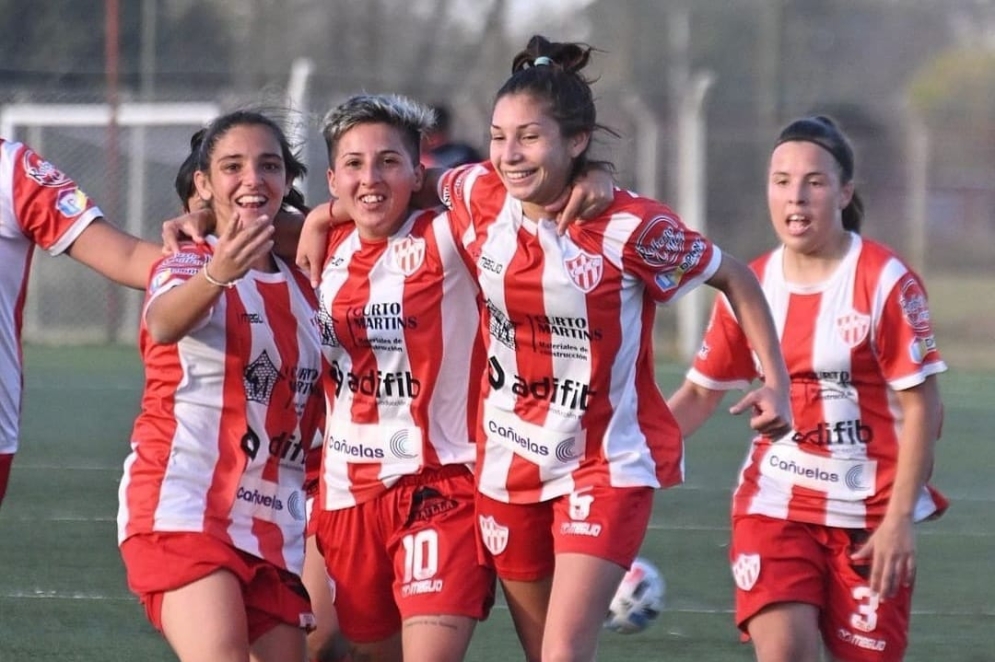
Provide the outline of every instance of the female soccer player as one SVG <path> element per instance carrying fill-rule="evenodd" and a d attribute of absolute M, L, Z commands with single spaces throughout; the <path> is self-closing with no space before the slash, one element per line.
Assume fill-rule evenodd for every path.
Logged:
<path fill-rule="evenodd" d="M 754 410 L 751 426 L 765 434 L 782 433 L 790 424 L 787 374 L 778 348 L 776 332 L 755 275 L 704 237 L 685 227 L 668 206 L 618 189 L 608 209 L 592 220 L 572 225 L 562 237 L 545 209 L 589 163 L 588 148 L 598 126 L 591 87 L 581 73 L 592 49 L 580 44 L 552 43 L 538 35 L 514 59 L 511 76 L 498 92 L 491 116 L 490 164 L 461 167 L 444 175 L 440 190 L 473 265 L 480 288 L 487 371 L 483 382 L 478 443 L 478 523 L 483 542 L 502 582 L 517 631 L 529 660 L 594 660 L 601 626 L 612 595 L 639 548 L 648 525 L 654 489 L 678 484 L 683 478 L 682 436 L 655 384 L 652 333 L 655 308 L 704 283 L 717 288 L 729 298 L 767 375 L 766 384 L 736 404 L 734 411 Z"/>
<path fill-rule="evenodd" d="M 820 639 L 836 661 L 879 662 L 902 660 L 906 646 L 916 557 L 914 522 L 941 515 L 947 501 L 926 483 L 933 465 L 933 447 L 939 435 L 942 409 L 935 375 L 947 369 L 935 344 L 925 292 L 919 278 L 888 248 L 858 235 L 863 208 L 854 186 L 854 156 L 848 139 L 831 119 L 819 116 L 796 120 L 782 130 L 770 158 L 767 187 L 770 218 L 781 245 L 752 263 L 771 307 L 790 374 L 795 432 L 780 439 L 756 438 L 747 457 L 734 498 L 731 562 L 736 585 L 736 623 L 751 636 L 759 662 L 815 662 L 820 659 Z M 693 433 L 715 408 L 727 389 L 741 388 L 764 375 L 751 360 L 751 344 L 725 301 L 719 300 L 693 368 L 669 404 L 686 435 Z"/>
<path fill-rule="evenodd" d="M 323 350 L 330 369 L 326 380 L 327 420 L 318 505 L 313 516 L 318 543 L 337 588 L 336 607 L 354 659 L 443 661 L 463 659 L 476 622 L 486 617 L 493 599 L 494 572 L 478 563 L 475 543 L 472 426 L 478 383 L 469 377 L 482 372 L 475 285 L 457 250 L 457 242 L 441 209 L 411 210 L 411 195 L 421 187 L 420 142 L 432 119 L 431 110 L 404 97 L 359 95 L 330 111 L 323 130 L 329 153 L 328 188 L 352 223 L 335 226 L 330 233 L 319 287 Z"/>
<path fill-rule="evenodd" d="M 24 144 L 0 139 L 0 504 L 4 499 L 13 458 L 19 446 L 21 401 L 23 389 L 23 368 L 21 348 L 21 328 L 29 273 L 36 245 L 53 255 L 67 254 L 111 280 L 136 289 L 144 289 L 149 268 L 161 256 L 159 247 L 123 232 L 105 220 L 101 211 L 73 180 Z"/>
<path fill-rule="evenodd" d="M 314 293 L 298 271 L 272 255 L 271 222 L 304 166 L 294 157 L 278 124 L 258 113 L 240 110 L 214 120 L 203 137 L 195 179 L 199 197 L 212 208 L 218 223 L 206 246 L 189 245 L 158 263 L 151 273 L 139 342 L 146 369 L 146 386 L 120 488 L 119 539 L 130 588 L 139 595 L 150 618 L 182 661 L 273 661 L 305 658 L 304 629 L 313 625 L 313 614 L 299 576 L 304 554 L 304 458 L 316 435 L 323 410 L 319 381 L 322 369 Z"/>

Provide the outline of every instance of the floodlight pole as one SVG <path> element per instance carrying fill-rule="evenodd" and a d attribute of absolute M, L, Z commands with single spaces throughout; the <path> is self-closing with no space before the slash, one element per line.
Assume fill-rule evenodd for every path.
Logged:
<path fill-rule="evenodd" d="M 704 106 L 707 95 L 715 80 L 714 74 L 709 71 L 692 72 L 690 60 L 690 16 L 687 7 L 679 6 L 671 10 L 668 17 L 671 54 L 669 72 L 670 91 L 673 99 L 673 111 L 676 129 L 675 169 L 676 209 L 687 227 L 701 234 L 706 234 L 707 159 L 706 120 Z M 678 348 L 682 360 L 688 361 L 693 358 L 701 342 L 706 312 L 703 287 L 686 294 L 677 302 Z"/>
<path fill-rule="evenodd" d="M 107 140 L 106 159 L 105 192 L 104 211 L 112 222 L 118 223 L 120 180 L 119 155 L 119 137 L 117 115 L 119 100 L 118 92 L 119 76 L 119 0 L 105 0 L 105 63 L 106 99 L 110 114 L 106 135 Z M 107 313 L 106 340 L 111 343 L 115 338 L 117 325 L 116 321 L 119 315 L 119 303 L 117 287 L 109 284 L 107 288 Z"/>

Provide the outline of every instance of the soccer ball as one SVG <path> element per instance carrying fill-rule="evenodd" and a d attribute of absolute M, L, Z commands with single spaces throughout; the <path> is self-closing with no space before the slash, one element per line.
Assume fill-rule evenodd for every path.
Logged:
<path fill-rule="evenodd" d="M 632 634 L 644 630 L 663 608 L 665 589 L 665 582 L 662 575 L 655 565 L 644 558 L 638 556 L 622 579 L 610 604 L 604 627 L 612 631 L 623 634 Z"/>

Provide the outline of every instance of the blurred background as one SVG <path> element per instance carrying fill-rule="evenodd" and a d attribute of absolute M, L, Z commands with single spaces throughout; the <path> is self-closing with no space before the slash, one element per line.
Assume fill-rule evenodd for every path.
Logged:
<path fill-rule="evenodd" d="M 0 0 L 0 136 L 26 142 L 80 183 L 113 223 L 157 241 L 162 221 L 180 212 L 172 183 L 193 131 L 215 115 L 238 107 L 261 106 L 278 113 L 311 170 L 302 187 L 311 205 L 327 199 L 324 146 L 319 133 L 322 113 L 354 92 L 400 92 L 451 110 L 453 136 L 485 152 L 492 95 L 509 75 L 511 59 L 536 32 L 557 41 L 582 40 L 598 49 L 591 64 L 601 121 L 621 136 L 601 135 L 596 149 L 618 166 L 618 183 L 671 204 L 683 218 L 739 258 L 750 259 L 774 244 L 765 204 L 765 165 L 779 128 L 797 116 L 821 112 L 835 117 L 855 141 L 858 185 L 868 207 L 864 233 L 893 245 L 927 279 L 940 349 L 954 366 L 995 369 L 995 304 L 995 1 L 986 0 L 49 0 Z M 36 258 L 23 334 L 30 343 L 134 343 L 141 295 L 109 285 L 69 259 Z M 660 349 L 670 358 L 683 358 L 696 347 L 709 300 L 695 298 L 660 315 Z"/>

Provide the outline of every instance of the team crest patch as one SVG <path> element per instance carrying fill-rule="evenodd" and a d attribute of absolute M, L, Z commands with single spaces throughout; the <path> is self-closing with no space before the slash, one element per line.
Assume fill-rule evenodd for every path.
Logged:
<path fill-rule="evenodd" d="M 736 586 L 743 591 L 750 591 L 755 584 L 759 576 L 761 561 L 759 554 L 739 554 L 731 566 L 732 573 Z"/>
<path fill-rule="evenodd" d="M 424 261 L 426 249 L 424 238 L 417 238 L 408 236 L 392 242 L 390 249 L 394 264 L 399 271 L 406 276 L 410 276 L 421 267 Z"/>
<path fill-rule="evenodd" d="M 578 255 L 564 260 L 564 265 L 570 279 L 577 288 L 586 294 L 591 291 L 602 281 L 604 257 L 591 254 L 581 250 Z"/>
<path fill-rule="evenodd" d="M 494 555 L 500 555 L 506 548 L 509 536 L 509 531 L 508 527 L 498 524 L 493 516 L 478 516 L 482 540 L 487 549 Z"/>
<path fill-rule="evenodd" d="M 851 310 L 851 311 L 836 318 L 836 326 L 839 336 L 848 347 L 855 347 L 865 340 L 870 329 L 870 316 Z"/>
<path fill-rule="evenodd" d="M 22 163 L 24 171 L 27 176 L 38 184 L 42 186 L 55 188 L 70 184 L 71 180 L 63 173 L 50 163 L 28 148 L 24 153 Z"/>
<path fill-rule="evenodd" d="M 925 293 L 915 278 L 910 276 L 901 286 L 899 302 L 906 321 L 920 338 L 932 337 L 931 318 Z"/>
<path fill-rule="evenodd" d="M 665 271 L 674 267 L 680 262 L 685 242 L 685 234 L 681 225 L 674 218 L 664 215 L 653 219 L 647 224 L 637 238 L 634 250 L 648 266 L 660 269 Z"/>

